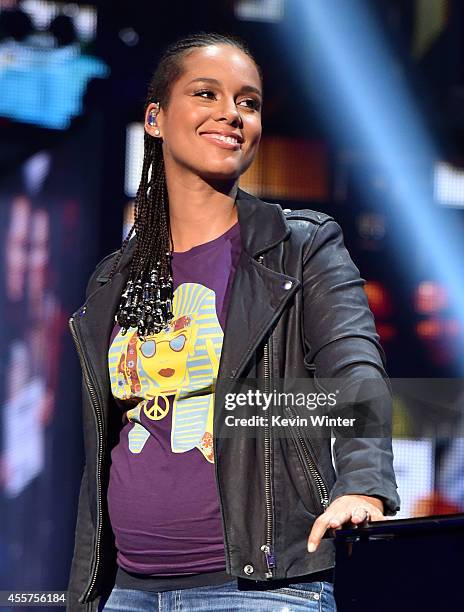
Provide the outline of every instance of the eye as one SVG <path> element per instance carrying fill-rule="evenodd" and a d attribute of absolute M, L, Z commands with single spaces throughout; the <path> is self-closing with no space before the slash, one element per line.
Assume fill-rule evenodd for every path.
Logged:
<path fill-rule="evenodd" d="M 259 111 L 261 107 L 261 103 L 259 100 L 252 98 L 248 98 L 243 100 L 238 103 L 240 106 L 244 106 L 247 108 L 257 111 Z M 204 90 L 195 91 L 194 96 L 201 97 L 205 99 L 216 99 L 216 94 L 212 90 L 208 90 L 204 89 Z"/>
<path fill-rule="evenodd" d="M 153 357 L 155 355 L 156 351 L 156 342 L 153 340 L 149 340 L 151 341 L 147 341 L 142 344 L 140 349 L 144 357 L 149 358 Z"/>
<path fill-rule="evenodd" d="M 208 98 L 210 99 L 215 97 L 215 93 L 213 91 L 209 90 L 201 90 L 194 93 L 195 96 Z"/>
<path fill-rule="evenodd" d="M 183 333 L 169 342 L 171 349 L 177 352 L 182 350 L 184 347 L 186 341 L 186 337 Z"/>
<path fill-rule="evenodd" d="M 243 105 L 241 104 L 245 103 L 247 107 L 256 111 L 259 111 L 261 107 L 261 102 L 256 99 L 250 98 L 252 99 L 247 99 L 243 100 L 238 104 Z"/>

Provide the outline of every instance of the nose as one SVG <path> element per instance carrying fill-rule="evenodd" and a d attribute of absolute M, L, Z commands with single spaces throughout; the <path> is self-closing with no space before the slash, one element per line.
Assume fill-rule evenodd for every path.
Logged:
<path fill-rule="evenodd" d="M 214 119 L 217 121 L 221 121 L 226 122 L 230 125 L 234 127 L 242 127 L 242 118 L 234 100 L 224 99 L 222 105 L 216 110 Z"/>

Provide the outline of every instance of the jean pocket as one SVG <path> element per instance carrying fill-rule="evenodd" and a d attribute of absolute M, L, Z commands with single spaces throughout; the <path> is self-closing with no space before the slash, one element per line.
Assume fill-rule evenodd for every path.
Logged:
<path fill-rule="evenodd" d="M 304 583 L 293 583 L 287 586 L 276 589 L 276 591 L 290 595 L 296 596 L 305 599 L 313 601 L 319 601 L 321 598 L 321 594 L 323 590 L 326 583 L 316 582 L 306 582 Z"/>

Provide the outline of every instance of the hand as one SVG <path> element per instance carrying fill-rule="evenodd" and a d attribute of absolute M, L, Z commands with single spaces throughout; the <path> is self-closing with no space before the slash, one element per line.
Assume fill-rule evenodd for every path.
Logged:
<path fill-rule="evenodd" d="M 349 494 L 336 498 L 327 508 L 324 513 L 319 516 L 314 523 L 308 538 L 308 552 L 313 552 L 318 548 L 319 544 L 327 529 L 340 529 L 344 523 L 349 522 L 356 526 L 369 521 L 374 521 L 383 520 L 386 518 L 383 514 L 383 502 L 377 498 L 364 495 Z"/>

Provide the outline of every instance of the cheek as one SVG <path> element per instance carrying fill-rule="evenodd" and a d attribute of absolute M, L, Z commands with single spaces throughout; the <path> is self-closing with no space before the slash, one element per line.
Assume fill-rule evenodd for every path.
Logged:
<path fill-rule="evenodd" d="M 250 152 L 254 155 L 256 152 L 259 145 L 261 139 L 261 135 L 262 131 L 260 125 L 259 127 L 250 132 L 248 136 L 248 140 L 249 144 L 248 148 Z"/>
<path fill-rule="evenodd" d="M 165 123 L 164 138 L 168 146 L 173 145 L 176 143 L 183 142 L 195 135 L 197 131 L 205 121 L 205 110 L 197 108 L 193 109 L 182 105 L 173 106 L 170 110 L 168 119 Z"/>
<path fill-rule="evenodd" d="M 260 118 L 254 117 L 256 118 L 250 118 L 247 123 L 246 128 L 247 135 L 248 139 L 252 146 L 256 146 L 260 140 L 262 131 L 262 127 Z"/>

